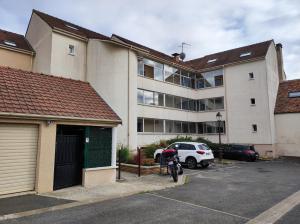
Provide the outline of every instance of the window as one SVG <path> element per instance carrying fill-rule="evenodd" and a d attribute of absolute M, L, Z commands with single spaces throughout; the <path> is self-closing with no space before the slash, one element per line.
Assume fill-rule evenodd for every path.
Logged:
<path fill-rule="evenodd" d="M 207 88 L 219 86 L 223 86 L 223 70 L 221 69 L 217 70 L 216 70 L 203 73 L 199 75 L 198 74 L 197 87 L 198 89 L 205 88 Z"/>
<path fill-rule="evenodd" d="M 224 109 L 224 97 L 217 97 L 219 98 L 215 98 L 215 108 L 216 110 L 223 109 Z"/>
<path fill-rule="evenodd" d="M 172 95 L 165 94 L 165 106 L 168 107 L 174 108 L 174 96 Z"/>
<path fill-rule="evenodd" d="M 143 76 L 144 76 L 144 65 L 143 60 L 139 60 L 138 63 L 138 75 Z"/>
<path fill-rule="evenodd" d="M 189 99 L 187 98 L 182 98 L 182 109 L 185 110 L 189 110 Z"/>
<path fill-rule="evenodd" d="M 189 110 L 193 111 L 197 111 L 197 101 L 195 100 L 189 100 Z"/>
<path fill-rule="evenodd" d="M 249 74 L 249 79 L 252 80 L 254 79 L 254 73 L 252 72 L 250 73 Z"/>
<path fill-rule="evenodd" d="M 196 149 L 194 145 L 191 144 L 181 143 L 179 147 L 180 150 L 195 150 Z"/>
<path fill-rule="evenodd" d="M 181 122 L 179 121 L 174 121 L 174 125 L 175 133 L 182 133 L 181 124 Z"/>
<path fill-rule="evenodd" d="M 182 122 L 182 133 L 189 133 L 189 123 L 187 122 Z"/>
<path fill-rule="evenodd" d="M 144 90 L 144 104 L 152 105 L 156 105 L 154 103 L 154 92 Z"/>
<path fill-rule="evenodd" d="M 180 109 L 182 109 L 181 104 L 181 98 L 182 97 L 174 96 L 174 107 Z"/>
<path fill-rule="evenodd" d="M 257 125 L 256 124 L 252 124 L 252 132 L 257 132 Z"/>
<path fill-rule="evenodd" d="M 158 106 L 164 106 L 164 94 L 155 92 L 154 95 L 154 104 Z"/>
<path fill-rule="evenodd" d="M 240 57 L 244 57 L 249 56 L 253 53 L 250 52 L 243 52 L 245 53 L 241 53 L 240 56 Z"/>
<path fill-rule="evenodd" d="M 198 125 L 198 134 L 216 134 L 218 133 L 218 129 L 219 125 L 217 121 L 211 121 L 209 122 L 199 122 Z M 220 131 L 221 133 L 225 133 L 225 121 L 222 121 L 220 125 Z"/>
<path fill-rule="evenodd" d="M 158 63 L 148 59 L 143 58 L 145 59 L 139 61 L 138 64 L 138 74 L 145 77 L 162 81 L 164 80 L 164 68 L 163 64 Z"/>
<path fill-rule="evenodd" d="M 144 91 L 139 89 L 137 91 L 137 100 L 139 104 L 143 104 L 144 102 Z"/>
<path fill-rule="evenodd" d="M 154 132 L 154 121 L 153 119 L 149 119 L 145 118 L 144 121 L 144 132 Z"/>
<path fill-rule="evenodd" d="M 290 92 L 288 93 L 288 97 L 291 98 L 300 97 L 300 91 L 298 92 Z"/>
<path fill-rule="evenodd" d="M 142 118 L 138 118 L 137 123 L 137 132 L 143 132 L 143 119 Z"/>
<path fill-rule="evenodd" d="M 255 103 L 255 98 L 251 98 L 250 101 L 251 101 L 251 105 L 255 105 L 256 101 Z"/>
<path fill-rule="evenodd" d="M 75 55 L 75 46 L 73 45 L 69 45 L 69 55 Z"/>
<path fill-rule="evenodd" d="M 213 59 L 211 59 L 206 62 L 208 63 L 212 63 L 217 61 L 217 59 L 215 58 Z"/>
<path fill-rule="evenodd" d="M 196 123 L 194 122 L 190 122 L 189 125 L 189 132 L 192 133 L 196 133 Z"/>
<path fill-rule="evenodd" d="M 163 133 L 164 131 L 164 121 L 160 119 L 159 120 L 155 120 L 155 124 L 154 131 L 156 132 Z"/>
<path fill-rule="evenodd" d="M 145 64 L 144 67 L 144 76 L 149 78 L 154 79 L 154 68 L 151 66 Z"/>
<path fill-rule="evenodd" d="M 216 97 L 218 98 L 201 99 L 198 101 L 199 105 L 199 111 L 204 111 L 215 110 L 219 110 L 224 109 L 224 97 Z"/>
<path fill-rule="evenodd" d="M 166 120 L 165 123 L 165 132 L 168 133 L 174 133 L 175 132 L 174 125 L 174 121 L 170 120 Z"/>
<path fill-rule="evenodd" d="M 15 47 L 17 46 L 15 42 L 14 41 L 4 40 L 4 44 L 7 45 Z"/>

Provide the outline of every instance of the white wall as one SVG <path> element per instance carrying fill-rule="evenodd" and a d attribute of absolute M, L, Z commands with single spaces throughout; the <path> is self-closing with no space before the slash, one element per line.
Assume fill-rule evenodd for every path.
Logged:
<path fill-rule="evenodd" d="M 52 40 L 51 63 L 51 74 L 73 79 L 85 81 L 86 73 L 86 63 L 87 47 L 87 43 L 81 40 L 53 32 L 52 35 Z M 73 45 L 75 48 L 75 55 L 69 55 L 69 45 Z"/>
<path fill-rule="evenodd" d="M 135 148 L 137 144 L 137 116 L 136 112 L 137 102 L 137 83 L 136 79 L 137 75 L 137 58 L 135 54 L 128 49 L 119 47 L 118 46 L 96 40 L 90 39 L 88 44 L 87 57 L 87 79 L 95 89 L 120 117 L 122 120 L 122 125 L 117 128 L 118 135 L 117 142 L 125 145 L 129 145 L 130 148 Z"/>
<path fill-rule="evenodd" d="M 276 101 L 279 82 L 279 78 L 278 65 L 276 49 L 275 44 L 272 42 L 269 48 L 268 52 L 266 56 L 267 79 L 268 92 L 269 102 L 269 107 L 270 125 L 271 139 L 273 145 L 276 141 L 275 122 L 275 120 L 274 113 Z"/>
<path fill-rule="evenodd" d="M 267 144 L 272 144 L 272 137 L 270 131 L 270 122 L 269 103 L 267 83 L 266 64 L 264 60 L 260 60 L 260 61 L 245 63 L 227 67 L 225 69 L 226 100 L 227 104 L 227 115 L 228 119 L 227 126 L 228 142 L 235 143 Z M 256 106 L 250 106 L 250 98 L 256 98 Z M 252 124 L 257 124 L 258 131 L 255 133 L 252 132 Z M 254 72 L 255 80 L 249 80 L 249 72 Z"/>
<path fill-rule="evenodd" d="M 52 30 L 40 17 L 33 13 L 30 21 L 26 35 L 26 37 L 29 42 L 35 51 L 36 53 L 34 60 L 33 67 L 33 71 L 48 74 L 52 73 L 51 72 L 51 59 L 52 37 Z"/>
<path fill-rule="evenodd" d="M 300 113 L 289 113 L 285 114 L 277 114 L 275 115 L 276 127 L 276 133 L 277 141 L 276 146 L 277 152 L 279 156 L 295 156 L 300 157 Z"/>

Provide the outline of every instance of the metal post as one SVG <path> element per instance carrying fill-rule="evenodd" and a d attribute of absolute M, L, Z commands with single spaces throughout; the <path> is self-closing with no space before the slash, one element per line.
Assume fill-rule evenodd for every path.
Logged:
<path fill-rule="evenodd" d="M 141 149 L 142 148 L 138 147 L 138 177 L 140 177 L 141 173 Z"/>
<path fill-rule="evenodd" d="M 220 144 L 219 149 L 219 160 L 222 161 L 223 157 L 223 149 L 221 147 L 221 120 L 219 120 L 218 123 L 218 127 L 219 141 L 219 146 Z"/>
<path fill-rule="evenodd" d="M 121 150 L 118 150 L 118 180 L 122 179 L 121 178 Z"/>

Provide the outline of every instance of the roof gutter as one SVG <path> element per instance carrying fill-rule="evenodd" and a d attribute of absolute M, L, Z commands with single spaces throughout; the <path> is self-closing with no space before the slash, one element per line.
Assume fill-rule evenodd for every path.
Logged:
<path fill-rule="evenodd" d="M 87 118 L 74 117 L 60 116 L 47 115 L 31 114 L 14 113 L 4 112 L 0 112 L 0 117 L 6 117 L 8 116 L 12 118 L 16 118 L 31 119 L 50 120 L 64 120 L 73 121 L 80 122 L 78 121 L 91 122 L 97 123 L 114 124 L 122 124 L 122 121 L 120 120 L 103 119 Z"/>
<path fill-rule="evenodd" d="M 33 51 L 29 51 L 24 49 L 13 47 L 8 46 L 3 44 L 0 44 L 0 48 L 4 48 L 3 49 L 15 51 L 15 52 L 27 54 L 33 56 L 35 55 L 35 52 Z"/>
<path fill-rule="evenodd" d="M 85 42 L 88 42 L 88 38 L 83 36 L 77 35 L 71 32 L 66 31 L 56 27 L 54 27 L 52 28 L 53 32 L 64 35 L 66 36 L 75 38 Z"/>

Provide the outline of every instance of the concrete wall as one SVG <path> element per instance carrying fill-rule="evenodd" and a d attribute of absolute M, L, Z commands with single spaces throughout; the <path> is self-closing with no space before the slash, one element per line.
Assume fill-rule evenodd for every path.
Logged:
<path fill-rule="evenodd" d="M 73 79 L 85 81 L 86 79 L 86 67 L 87 43 L 83 41 L 67 36 L 53 32 L 52 35 L 51 63 L 51 74 Z M 69 45 L 73 45 L 75 48 L 75 55 L 69 55 Z"/>
<path fill-rule="evenodd" d="M 35 51 L 36 53 L 34 60 L 33 67 L 33 71 L 48 74 L 52 73 L 51 72 L 50 63 L 51 65 L 51 58 L 52 36 L 52 30 L 40 17 L 33 13 L 25 36 Z"/>
<path fill-rule="evenodd" d="M 277 114 L 275 115 L 276 127 L 276 133 L 277 141 L 276 146 L 277 152 L 279 156 L 295 156 L 300 157 L 300 124 L 300 113 L 288 113 L 286 114 Z"/>
<path fill-rule="evenodd" d="M 270 124 L 269 101 L 267 83 L 267 77 L 266 64 L 264 60 L 260 60 L 260 61 L 245 63 L 228 67 L 225 68 L 226 104 L 227 102 L 227 126 L 228 142 L 235 143 L 267 144 L 272 144 L 273 140 L 270 130 Z M 250 98 L 256 98 L 256 106 L 250 106 Z M 252 124 L 257 124 L 257 131 L 255 134 L 252 130 Z M 254 72 L 254 80 L 250 80 L 248 73 Z"/>
<path fill-rule="evenodd" d="M 271 142 L 273 145 L 276 141 L 275 120 L 274 113 L 276 101 L 279 82 L 279 77 L 278 64 L 276 48 L 274 43 L 272 42 L 267 53 L 265 63 L 266 61 L 267 75 L 267 84 L 268 92 L 267 92 L 269 100 L 269 110 L 270 124 Z"/>
<path fill-rule="evenodd" d="M 30 71 L 32 70 L 33 56 L 31 55 L 15 51 L 2 48 L 0 48 L 0 65 L 3 66 L 8 66 L 14 68 Z"/>
<path fill-rule="evenodd" d="M 136 112 L 137 100 L 137 83 L 136 79 L 137 75 L 137 58 L 135 54 L 128 49 L 119 47 L 114 45 L 96 40 L 89 40 L 87 54 L 87 81 L 90 82 L 93 87 L 122 119 L 122 125 L 118 127 L 117 132 L 118 132 L 118 136 L 117 140 L 118 144 L 128 145 L 130 148 L 134 149 L 137 144 L 137 129 L 136 131 L 137 123 L 137 116 Z"/>

